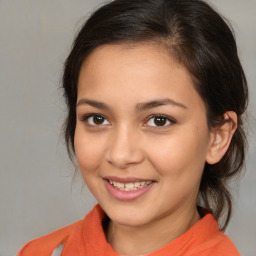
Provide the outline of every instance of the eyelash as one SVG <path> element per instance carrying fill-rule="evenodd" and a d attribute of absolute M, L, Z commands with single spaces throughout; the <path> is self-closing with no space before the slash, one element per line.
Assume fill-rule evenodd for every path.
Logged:
<path fill-rule="evenodd" d="M 159 129 L 163 128 L 176 124 L 176 120 L 173 119 L 168 116 L 161 114 L 156 114 L 148 117 L 146 122 L 145 123 L 145 124 L 148 123 L 151 119 L 158 118 L 162 118 L 169 122 L 169 124 L 168 125 L 158 126 L 148 126 L 151 127 L 157 127 Z M 107 119 L 104 115 L 95 113 L 91 113 L 89 114 L 83 115 L 80 120 L 80 121 L 85 122 L 90 126 L 92 127 L 93 126 L 97 127 L 104 126 L 104 124 L 90 124 L 88 123 L 88 119 L 92 117 L 99 117 L 105 120 L 107 120 Z M 147 125 L 143 125 L 145 126 Z"/>
<path fill-rule="evenodd" d="M 175 120 L 172 118 L 171 118 L 168 116 L 161 114 L 154 114 L 156 115 L 152 115 L 148 117 L 146 123 L 148 123 L 151 119 L 158 118 L 162 118 L 166 120 L 166 123 L 168 120 L 169 124 L 168 125 L 160 126 L 154 126 L 153 127 L 157 127 L 159 129 L 171 126 L 172 125 L 176 124 L 176 120 Z M 153 126 L 151 126 L 149 126 L 151 127 Z"/>
<path fill-rule="evenodd" d="M 96 124 L 97 125 L 92 125 L 88 123 L 88 119 L 92 117 L 99 117 L 105 119 L 103 120 L 107 120 L 108 119 L 104 116 L 100 114 L 95 113 L 91 113 L 89 114 L 83 115 L 80 120 L 80 121 L 85 122 L 89 125 L 92 126 L 104 126 L 102 125 L 98 125 Z"/>

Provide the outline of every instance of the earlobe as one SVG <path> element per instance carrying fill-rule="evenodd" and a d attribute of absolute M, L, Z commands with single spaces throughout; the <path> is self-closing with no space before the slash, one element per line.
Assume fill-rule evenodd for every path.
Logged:
<path fill-rule="evenodd" d="M 211 133 L 211 137 L 209 145 L 209 147 L 206 158 L 206 162 L 209 164 L 214 164 L 220 161 L 227 151 L 231 142 L 233 135 L 234 134 L 237 127 L 237 117 L 236 113 L 232 111 L 229 111 L 224 113 L 224 120 L 225 120 L 224 124 L 219 127 L 214 128 L 213 132 Z"/>

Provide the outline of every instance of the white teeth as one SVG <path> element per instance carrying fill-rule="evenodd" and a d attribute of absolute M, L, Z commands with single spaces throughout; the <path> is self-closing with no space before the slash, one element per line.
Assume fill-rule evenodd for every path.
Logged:
<path fill-rule="evenodd" d="M 145 186 L 146 182 L 141 182 L 141 186 Z"/>
<path fill-rule="evenodd" d="M 140 187 L 141 185 L 141 183 L 139 182 L 135 182 L 134 185 L 136 187 Z"/>
<path fill-rule="evenodd" d="M 125 191 L 131 191 L 139 189 L 147 186 L 153 182 L 151 181 L 134 182 L 124 183 L 122 183 L 110 180 L 109 179 L 109 183 L 113 185 L 115 188 Z"/>
<path fill-rule="evenodd" d="M 125 185 L 122 183 L 117 182 L 113 181 L 112 181 L 111 185 L 112 184 L 116 187 L 120 188 L 124 188 Z"/>
<path fill-rule="evenodd" d="M 125 186 L 125 188 L 130 189 L 134 188 L 134 185 L 136 184 L 132 183 L 128 183 L 124 184 Z"/>

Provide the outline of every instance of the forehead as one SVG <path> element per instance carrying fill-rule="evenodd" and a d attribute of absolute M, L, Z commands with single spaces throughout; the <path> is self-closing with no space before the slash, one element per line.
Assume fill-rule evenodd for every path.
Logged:
<path fill-rule="evenodd" d="M 165 96 L 169 96 L 178 101 L 189 102 L 193 105 L 200 97 L 195 90 L 191 76 L 185 67 L 174 60 L 162 46 L 158 47 L 154 44 L 144 44 L 134 45 L 106 45 L 96 48 L 86 59 L 81 67 L 78 84 L 78 101 L 82 96 L 100 97 L 102 101 L 107 98 L 113 100 L 118 93 L 117 100 L 126 102 L 128 97 L 137 101 L 147 101 L 153 98 L 157 98 Z"/>
<path fill-rule="evenodd" d="M 165 47 L 157 45 L 154 43 L 132 44 L 116 44 L 104 45 L 96 48 L 84 61 L 81 67 L 79 77 L 79 85 L 86 76 L 87 81 L 90 78 L 97 79 L 97 78 L 101 79 L 104 75 L 104 79 L 111 78 L 112 80 L 116 80 L 120 77 L 130 74 L 136 75 L 136 79 L 157 75 L 160 77 L 167 73 L 175 68 L 178 69 L 182 69 L 183 73 L 186 73 L 186 77 L 190 79 L 190 75 L 186 68 L 182 65 L 175 61 L 173 57 L 168 53 Z"/>
<path fill-rule="evenodd" d="M 156 65 L 160 63 L 165 63 L 170 67 L 178 64 L 174 60 L 167 52 L 166 48 L 162 46 L 158 46 L 154 42 L 150 43 L 136 43 L 122 44 L 115 44 L 103 45 L 93 50 L 92 52 L 84 61 L 80 71 L 83 71 L 83 69 L 101 68 L 103 65 L 103 70 L 107 70 L 109 66 L 109 68 L 113 69 L 117 63 L 118 69 L 131 67 L 135 65 L 139 65 L 147 66 L 147 68 L 156 68 Z M 108 66 L 104 66 L 106 63 L 111 64 Z M 151 64 L 153 63 L 155 64 L 151 66 L 146 64 Z"/>

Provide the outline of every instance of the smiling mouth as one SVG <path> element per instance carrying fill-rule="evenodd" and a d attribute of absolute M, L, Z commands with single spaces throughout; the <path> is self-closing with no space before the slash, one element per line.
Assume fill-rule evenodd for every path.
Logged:
<path fill-rule="evenodd" d="M 144 188 L 148 186 L 154 182 L 152 181 L 131 182 L 123 183 L 115 181 L 108 179 L 107 181 L 117 189 L 121 190 L 122 191 L 133 191 Z"/>

